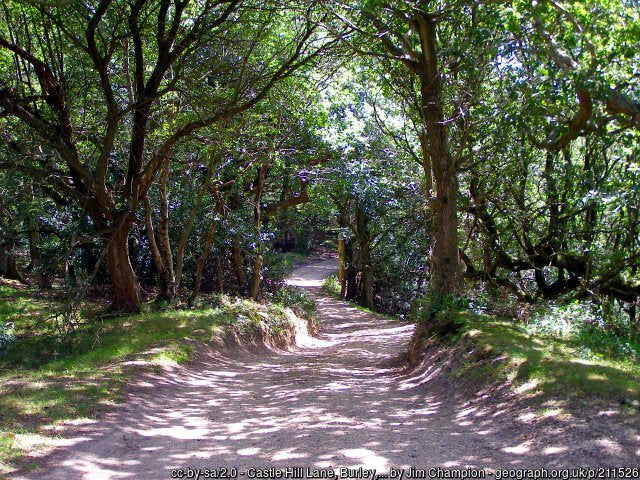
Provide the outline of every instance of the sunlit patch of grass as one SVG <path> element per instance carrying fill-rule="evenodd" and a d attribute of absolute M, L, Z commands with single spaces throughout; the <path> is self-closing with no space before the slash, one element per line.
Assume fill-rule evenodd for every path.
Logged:
<path fill-rule="evenodd" d="M 567 339 L 549 335 L 531 334 L 523 327 L 513 323 L 497 320 L 493 317 L 478 315 L 466 312 L 456 312 L 457 316 L 464 320 L 462 337 L 484 352 L 480 359 L 476 359 L 478 369 L 464 363 L 461 375 L 476 375 L 482 373 L 501 378 L 512 378 L 516 389 L 523 389 L 523 394 L 535 394 L 541 397 L 549 397 L 576 398 L 593 395 L 610 400 L 640 399 L 640 366 L 617 358 L 604 358 L 600 356 L 585 356 L 578 339 Z M 493 357 L 503 356 L 505 361 L 495 362 L 482 362 L 488 352 Z"/>
<path fill-rule="evenodd" d="M 13 432 L 4 431 L 0 430 L 0 472 L 7 471 L 10 469 L 10 462 L 20 456 L 22 452 L 17 446 L 16 441 L 16 434 Z"/>
<path fill-rule="evenodd" d="M 331 275 L 325 279 L 323 283 L 322 288 L 326 293 L 335 298 L 339 298 L 341 291 L 341 286 L 338 277 L 335 275 Z"/>
<path fill-rule="evenodd" d="M 5 285 L 0 285 L 0 325 L 6 322 L 15 322 L 26 317 L 37 318 L 41 318 L 45 315 L 50 314 L 54 305 L 51 301 L 39 296 L 37 290 L 30 288 L 23 288 L 19 289 L 10 287 Z"/>
<path fill-rule="evenodd" d="M 294 268 L 297 264 L 305 262 L 309 259 L 309 255 L 296 252 L 285 252 L 283 253 L 274 253 L 270 254 L 274 257 L 277 257 L 278 261 L 282 263 L 287 270 L 289 271 Z"/>
<path fill-rule="evenodd" d="M 162 365 L 173 365 L 187 362 L 191 360 L 193 355 L 193 348 L 183 342 L 178 343 L 172 343 L 161 349 L 151 356 L 151 362 Z"/>

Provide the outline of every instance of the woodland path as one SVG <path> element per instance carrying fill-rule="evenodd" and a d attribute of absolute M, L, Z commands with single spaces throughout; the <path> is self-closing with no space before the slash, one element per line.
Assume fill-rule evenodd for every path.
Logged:
<path fill-rule="evenodd" d="M 514 468 L 542 466 L 575 466 L 599 463 L 595 458 L 604 447 L 586 441 L 579 445 L 562 434 L 544 439 L 545 450 L 523 444 L 525 425 L 516 423 L 511 414 L 483 415 L 471 404 L 454 401 L 454 392 L 419 385 L 393 365 L 406 349 L 412 332 L 412 325 L 362 311 L 327 296 L 319 289 L 323 279 L 334 270 L 335 260 L 316 260 L 295 269 L 289 283 L 305 289 L 317 299 L 321 330 L 317 337 L 303 336 L 292 351 L 261 354 L 242 353 L 229 358 L 207 351 L 194 363 L 155 377 L 147 377 L 130 386 L 129 400 L 99 421 L 74 427 L 64 440 L 65 446 L 48 458 L 41 469 L 15 478 L 42 479 L 169 479 L 173 468 L 256 467 L 308 466 L 317 468 L 356 467 L 376 468 L 380 474 L 392 467 L 461 467 Z"/>

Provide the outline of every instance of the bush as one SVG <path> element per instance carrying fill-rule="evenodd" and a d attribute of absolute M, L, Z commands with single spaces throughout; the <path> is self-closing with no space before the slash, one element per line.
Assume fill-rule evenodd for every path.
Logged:
<path fill-rule="evenodd" d="M 463 296 L 457 296 L 449 294 L 442 295 L 429 291 L 424 295 L 417 298 L 413 302 L 409 316 L 409 320 L 418 323 L 422 323 L 429 322 L 438 312 L 449 311 L 457 311 L 466 310 L 470 308 L 469 300 Z"/>
<path fill-rule="evenodd" d="M 10 345 L 14 343 L 16 338 L 15 335 L 13 322 L 10 322 L 0 327 L 0 353 L 8 349 Z"/>
<path fill-rule="evenodd" d="M 273 301 L 285 307 L 288 307 L 295 311 L 298 315 L 308 318 L 313 317 L 316 311 L 316 304 L 314 300 L 309 297 L 306 293 L 299 289 L 288 287 L 283 287 L 274 294 Z"/>
<path fill-rule="evenodd" d="M 323 283 L 322 287 L 325 292 L 334 297 L 339 297 L 341 292 L 341 285 L 336 275 L 332 275 L 326 279 Z"/>
<path fill-rule="evenodd" d="M 624 312 L 617 312 L 607 304 L 603 305 L 593 302 L 581 302 L 576 300 L 568 303 L 547 303 L 537 308 L 533 313 L 527 327 L 531 333 L 547 334 L 573 340 L 587 356 L 605 356 L 628 360 L 634 363 L 640 362 L 640 335 L 637 331 L 635 326 Z"/>
<path fill-rule="evenodd" d="M 285 281 L 297 263 L 304 261 L 308 257 L 302 254 L 294 252 L 283 253 L 271 252 L 265 253 L 265 263 L 262 270 L 263 279 L 262 284 L 264 291 L 274 293 L 278 292 L 282 288 L 284 288 Z"/>

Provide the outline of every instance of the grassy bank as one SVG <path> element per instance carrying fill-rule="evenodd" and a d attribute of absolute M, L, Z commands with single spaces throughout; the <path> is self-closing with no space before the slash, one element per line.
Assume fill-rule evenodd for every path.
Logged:
<path fill-rule="evenodd" d="M 431 327 L 422 331 L 421 341 L 425 344 L 432 342 L 444 343 L 459 352 L 452 374 L 455 378 L 468 379 L 485 383 L 510 381 L 513 389 L 521 396 L 542 401 L 551 398 L 571 401 L 579 399 L 598 398 L 617 403 L 627 404 L 632 407 L 640 400 L 640 365 L 635 357 L 622 354 L 615 354 L 603 344 L 599 348 L 595 342 L 587 343 L 584 336 L 544 333 L 530 325 L 520 324 L 488 315 L 481 315 L 466 311 L 443 311 L 435 314 Z"/>
<path fill-rule="evenodd" d="M 30 467 L 24 454 L 47 444 L 55 426 L 66 421 L 94 417 L 101 411 L 118 402 L 127 379 L 133 372 L 132 362 L 138 368 L 159 368 L 163 365 L 188 361 L 192 355 L 192 341 L 209 342 L 223 337 L 229 328 L 247 337 L 259 330 L 275 337 L 291 330 L 291 308 L 299 315 L 309 316 L 313 314 L 314 304 L 300 293 L 285 290 L 267 304 L 217 295 L 205 296 L 200 299 L 197 308 L 164 310 L 155 304 L 146 304 L 141 314 L 121 316 L 107 315 L 104 310 L 89 304 L 83 305 L 72 315 L 63 315 L 64 303 L 29 289 L 20 289 L 5 285 L 0 288 L 0 323 L 13 322 L 15 326 L 8 333 L 16 338 L 0 352 L 0 473 L 19 467 Z"/>

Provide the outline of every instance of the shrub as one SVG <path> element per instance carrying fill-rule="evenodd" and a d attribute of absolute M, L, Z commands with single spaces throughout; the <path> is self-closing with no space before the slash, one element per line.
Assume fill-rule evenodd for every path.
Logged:
<path fill-rule="evenodd" d="M 0 353 L 1 353 L 9 348 L 11 344 L 15 342 L 16 336 L 15 338 L 14 326 L 13 322 L 8 322 L 0 328 Z"/>
<path fill-rule="evenodd" d="M 285 307 L 288 307 L 295 311 L 298 315 L 309 318 L 315 314 L 316 310 L 316 302 L 300 289 L 288 287 L 283 287 L 274 294 L 273 301 Z"/>
<path fill-rule="evenodd" d="M 341 292 L 341 285 L 336 275 L 332 275 L 326 279 L 323 283 L 322 287 L 324 291 L 330 295 L 335 297 L 339 297 Z"/>
<path fill-rule="evenodd" d="M 611 306 L 592 302 L 574 300 L 566 303 L 546 303 L 538 307 L 533 313 L 527 327 L 531 333 L 547 334 L 573 340 L 587 356 L 604 356 L 624 359 L 634 363 L 640 362 L 640 336 L 635 326 L 624 312 L 616 312 Z"/>

